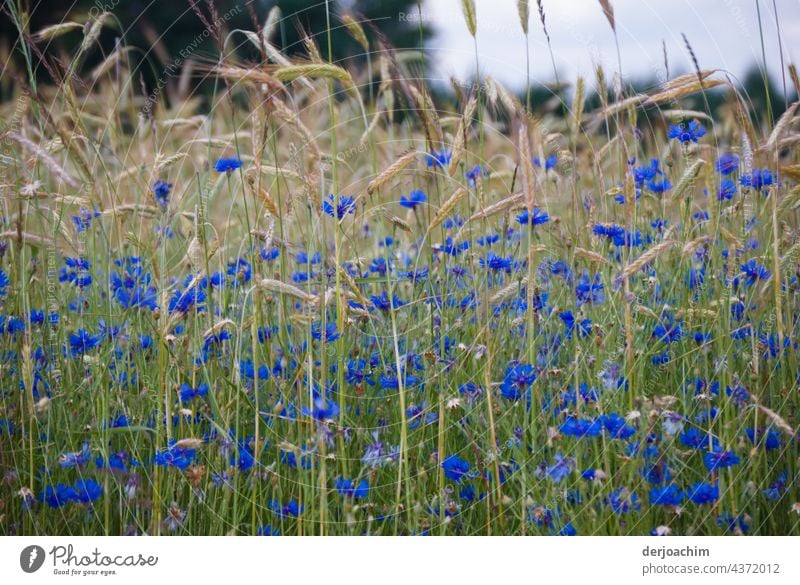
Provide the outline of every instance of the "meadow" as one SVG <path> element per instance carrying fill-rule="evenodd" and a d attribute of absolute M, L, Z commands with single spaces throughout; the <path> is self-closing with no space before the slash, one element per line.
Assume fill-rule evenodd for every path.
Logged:
<path fill-rule="evenodd" d="M 1 77 L 14 94 L 3 103 L 0 256 L 0 535 L 800 535 L 798 352 L 800 309 L 798 102 L 788 100 L 783 115 L 756 109 L 723 70 L 700 67 L 635 93 L 617 72 L 597 68 L 595 79 L 569 80 L 568 100 L 544 113 L 482 72 L 477 41 L 475 84 L 453 83 L 449 99 L 434 96 L 420 51 L 390 47 L 376 26 L 349 15 L 330 14 L 329 27 L 345 27 L 364 51 L 359 60 L 335 63 L 326 32 L 306 38 L 302 57 L 283 53 L 275 43 L 277 11 L 250 31 L 226 31 L 210 3 L 192 3 L 204 28 L 221 50 L 212 60 L 179 57 L 153 88 L 144 88 L 124 39 L 89 68 L 101 31 L 115 25 L 109 13 L 28 32 L 13 2 L 5 2 L 3 15 L 20 23 L 19 61 L 7 60 Z M 544 18 L 543 8 L 519 2 L 519 35 Z M 597 25 L 616 35 L 613 7 L 602 0 Z M 471 1 L 464 0 L 465 35 L 481 26 Z M 48 51 L 65 34 L 81 34 L 67 54 Z M 198 76 L 214 84 L 210 95 L 191 92 Z M 794 67 L 783 63 L 795 101 L 799 84 Z M 243 46 L 262 54 L 258 63 L 236 56 Z M 709 95 L 724 96 L 719 107 L 709 108 Z"/>

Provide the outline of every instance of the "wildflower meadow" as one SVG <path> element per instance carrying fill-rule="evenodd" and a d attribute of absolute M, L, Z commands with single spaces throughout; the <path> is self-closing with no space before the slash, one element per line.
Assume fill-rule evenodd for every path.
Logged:
<path fill-rule="evenodd" d="M 229 14 L 207 0 L 184 3 L 213 52 L 161 55 L 163 69 L 146 82 L 137 57 L 149 49 L 128 44 L 112 13 L 99 4 L 84 17 L 30 30 L 26 1 L 3 0 L 2 15 L 18 32 L 2 66 L 0 281 L 0 535 L 800 535 L 800 346 L 800 188 L 798 74 L 786 55 L 763 54 L 784 73 L 784 96 L 757 108 L 731 75 L 697 58 L 688 35 L 675 50 L 691 55 L 692 69 L 635 90 L 621 70 L 598 64 L 594 76 L 560 79 L 549 109 L 533 91 L 513 92 L 483 70 L 478 39 L 482 6 L 465 0 L 457 17 L 474 48 L 473 82 L 433 84 L 422 25 L 416 46 L 394 47 L 375 22 L 327 4 L 325 29 L 308 31 L 275 8 L 262 16 L 244 1 L 234 9 L 253 18 L 250 30 L 228 27 Z M 547 23 L 547 2 L 521 2 L 507 33 L 526 38 Z M 619 25 L 611 1 L 593 4 L 598 34 L 616 37 Z M 358 48 L 352 57 L 335 58 L 334 29 Z M 303 41 L 290 49 L 279 42 L 281 27 L 297 28 Z M 754 35 L 774 35 L 774 23 L 752 22 Z M 106 32 L 117 39 L 110 49 L 100 42 Z M 508 57 L 527 67 L 525 53 Z"/>

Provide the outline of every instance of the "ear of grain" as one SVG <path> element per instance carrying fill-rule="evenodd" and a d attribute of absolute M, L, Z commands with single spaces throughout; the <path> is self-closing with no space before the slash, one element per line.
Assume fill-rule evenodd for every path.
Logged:
<path fill-rule="evenodd" d="M 259 286 L 263 289 L 272 292 L 293 297 L 307 303 L 312 303 L 316 301 L 315 295 L 309 294 L 297 287 L 281 281 L 272 279 L 264 278 L 259 282 Z"/>
<path fill-rule="evenodd" d="M 769 418 L 774 425 L 784 431 L 788 436 L 794 437 L 796 434 L 795 430 L 780 416 L 775 412 L 769 408 L 758 403 L 757 408 Z"/>
<path fill-rule="evenodd" d="M 519 125 L 518 136 L 518 153 L 520 158 L 519 163 L 521 169 L 522 175 L 523 192 L 525 195 L 525 200 L 530 213 L 534 206 L 534 176 L 531 151 L 527 127 L 527 120 L 523 119 Z"/>
<path fill-rule="evenodd" d="M 573 134 L 573 138 L 577 139 L 580 130 L 581 122 L 583 115 L 585 100 L 585 83 L 583 78 L 579 76 L 576 82 L 576 87 L 572 107 L 572 120 L 571 129 Z"/>
<path fill-rule="evenodd" d="M 480 211 L 472 215 L 468 220 L 471 221 L 482 219 L 503 212 L 520 205 L 525 202 L 525 192 L 520 192 L 511 195 L 496 203 L 486 207 Z"/>
<path fill-rule="evenodd" d="M 648 264 L 652 262 L 668 250 L 675 244 L 675 240 L 666 240 L 649 249 L 638 257 L 626 267 L 621 274 L 621 278 L 626 279 L 636 273 Z"/>
<path fill-rule="evenodd" d="M 443 204 L 432 219 L 427 230 L 429 232 L 434 228 L 442 223 L 452 212 L 468 192 L 467 189 L 462 187 L 456 190 Z"/>
<path fill-rule="evenodd" d="M 590 250 L 585 249 L 580 247 L 575 247 L 575 253 L 576 255 L 592 262 L 608 265 L 612 264 L 609 260 L 600 254 Z"/>
<path fill-rule="evenodd" d="M 477 28 L 477 20 L 474 0 L 462 0 L 461 4 L 464 17 L 468 30 L 471 36 L 475 37 Z"/>
<path fill-rule="evenodd" d="M 49 26 L 42 29 L 33 35 L 33 39 L 38 42 L 53 40 L 72 31 L 83 28 L 83 25 L 79 23 L 70 21 Z"/>
<path fill-rule="evenodd" d="M 615 18 L 614 13 L 613 7 L 610 0 L 599 0 L 603 13 L 607 20 L 613 32 L 616 34 Z"/>
<path fill-rule="evenodd" d="M 685 171 L 675 188 L 672 195 L 673 200 L 678 200 L 685 192 L 693 187 L 695 181 L 701 170 L 705 167 L 706 163 L 703 159 L 698 159 Z"/>
<path fill-rule="evenodd" d="M 779 139 L 789 126 L 794 120 L 800 102 L 796 101 L 784 112 L 776 124 L 767 141 L 762 146 L 762 151 L 771 151 L 775 150 Z"/>
<path fill-rule="evenodd" d="M 700 246 L 710 241 L 710 236 L 701 236 L 688 242 L 684 245 L 681 253 L 683 257 L 685 257 L 691 254 Z"/>
<path fill-rule="evenodd" d="M 466 136 L 474 114 L 477 104 L 477 98 L 474 93 L 468 101 L 458 126 L 454 140 L 453 146 L 451 150 L 452 156 L 449 164 L 448 171 L 451 177 L 455 175 L 464 152 Z"/>
<path fill-rule="evenodd" d="M 6 133 L 6 135 L 34 154 L 53 174 L 69 185 L 75 188 L 79 188 L 80 184 L 78 180 L 68 173 L 55 159 L 52 155 L 26 137 L 15 132 L 11 131 Z"/>
<path fill-rule="evenodd" d="M 368 194 L 372 194 L 379 189 L 385 184 L 397 176 L 417 158 L 417 151 L 411 151 L 403 155 L 368 184 L 367 189 Z"/>
<path fill-rule="evenodd" d="M 348 31 L 357 43 L 363 48 L 365 52 L 369 50 L 369 42 L 363 28 L 360 23 L 356 20 L 352 14 L 347 13 L 342 15 L 341 19 Z"/>
<path fill-rule="evenodd" d="M 529 26 L 529 0 L 518 0 L 517 5 L 518 13 L 521 26 L 524 33 L 526 36 L 528 34 Z"/>

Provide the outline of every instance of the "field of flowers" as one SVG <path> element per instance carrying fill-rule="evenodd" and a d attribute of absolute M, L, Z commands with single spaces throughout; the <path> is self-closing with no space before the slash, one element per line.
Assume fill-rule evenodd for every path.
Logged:
<path fill-rule="evenodd" d="M 92 69 L 83 65 L 110 19 L 104 12 L 89 21 L 20 34 L 27 70 L 6 65 L 2 77 L 14 83 L 14 97 L 3 104 L 0 263 L 0 534 L 379 535 L 769 535 L 800 534 L 798 332 L 800 325 L 800 208 L 797 101 L 779 117 L 755 110 L 722 71 L 699 68 L 638 94 L 600 67 L 592 82 L 576 79 L 563 106 L 542 115 L 479 69 L 472 87 L 454 84 L 451 99 L 433 99 L 419 52 L 390 48 L 371 25 L 331 14 L 331 26 L 346 26 L 369 58 L 331 64 L 325 35 L 307 39 L 304 59 L 286 57 L 273 43 L 276 13 L 261 28 L 220 37 L 220 59 L 179 63 L 152 93 L 141 85 L 124 42 Z M 69 55 L 48 53 L 49 42 L 82 25 L 84 38 Z M 215 82 L 211 96 L 192 95 L 185 87 L 197 73 Z M 259 64 L 236 59 L 237 48 L 246 45 L 264 53 Z M 465 34 L 474 34 L 477 16 L 465 1 Z M 196 4 L 212 37 L 218 16 Z M 727 96 L 712 115 L 705 97 L 713 92 Z M 613 12 L 598 10 L 598 25 L 615 27 Z M 46 69 L 53 82 L 39 84 L 32 70 Z M 523 30 L 527 34 L 527 2 L 520 2 Z"/>

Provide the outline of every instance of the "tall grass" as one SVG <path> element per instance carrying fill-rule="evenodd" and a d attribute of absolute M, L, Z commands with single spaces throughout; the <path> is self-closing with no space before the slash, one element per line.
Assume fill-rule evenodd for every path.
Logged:
<path fill-rule="evenodd" d="M 746 101 L 722 74 L 699 69 L 640 94 L 606 91 L 604 70 L 598 67 L 600 107 L 590 107 L 586 80 L 578 79 L 566 113 L 537 115 L 494 79 L 480 77 L 476 5 L 465 0 L 462 11 L 476 51 L 476 87 L 456 103 L 437 103 L 428 89 L 424 63 L 389 45 L 355 16 L 330 13 L 326 34 L 305 41 L 306 58 L 284 56 L 269 38 L 281 25 L 275 12 L 260 30 L 218 40 L 225 53 L 212 63 L 187 63 L 217 80 L 208 105 L 200 95 L 157 95 L 152 109 L 124 41 L 94 74 L 84 65 L 109 17 L 92 20 L 66 66 L 48 60 L 53 84 L 35 83 L 53 40 L 74 26 L 29 32 L 12 2 L 5 9 L 18 25 L 25 70 L 8 63 L 3 79 L 25 80 L 4 108 L 0 301 L 2 305 L 2 409 L 0 413 L 0 526 L 3 534 L 798 534 L 797 352 L 798 270 L 797 104 L 776 122 L 743 109 Z M 334 62 L 330 30 L 346 26 L 370 61 Z M 714 120 L 689 101 L 717 88 L 731 96 Z M 235 37 L 262 48 L 264 63 L 250 65 L 237 61 Z M 528 2 L 518 6 L 527 50 Z M 616 36 L 612 4 L 600 3 Z"/>

